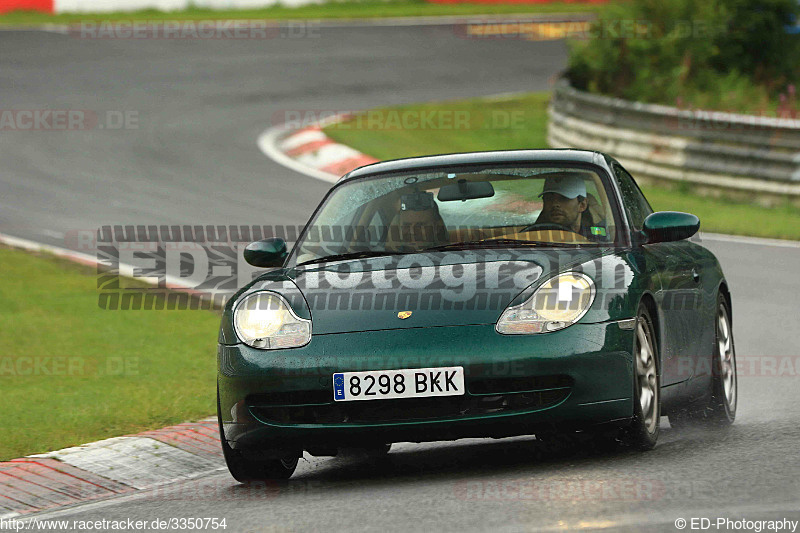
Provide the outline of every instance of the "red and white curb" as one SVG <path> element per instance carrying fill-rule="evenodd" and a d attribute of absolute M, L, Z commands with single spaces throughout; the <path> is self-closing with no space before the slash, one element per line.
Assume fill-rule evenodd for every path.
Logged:
<path fill-rule="evenodd" d="M 290 169 L 320 180 L 334 183 L 343 175 L 358 167 L 378 162 L 374 157 L 364 154 L 353 148 L 334 141 L 325 134 L 322 128 L 327 125 L 348 119 L 348 115 L 340 115 L 329 121 L 314 124 L 299 130 L 291 130 L 281 125 L 269 128 L 260 135 L 257 143 L 262 152 L 269 158 Z"/>
<path fill-rule="evenodd" d="M 193 422 L 128 436 L 112 438 L 76 447 L 0 462 L 0 519 L 7 519 L 41 511 L 50 510 L 135 492 L 176 481 L 192 479 L 225 469 L 220 447 L 216 418 Z"/>

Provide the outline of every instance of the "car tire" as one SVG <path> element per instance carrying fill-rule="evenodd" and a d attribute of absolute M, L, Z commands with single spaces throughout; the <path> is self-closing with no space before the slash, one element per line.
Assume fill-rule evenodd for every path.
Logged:
<path fill-rule="evenodd" d="M 728 303 L 723 295 L 719 294 L 717 298 L 717 311 L 715 315 L 715 337 L 714 350 L 712 356 L 712 375 L 709 391 L 699 407 L 685 408 L 669 416 L 670 425 L 676 428 L 680 428 L 690 425 L 706 425 L 716 427 L 729 427 L 735 420 L 738 396 L 738 379 L 736 371 L 735 349 L 730 311 Z"/>
<path fill-rule="evenodd" d="M 632 422 L 628 428 L 624 431 L 623 440 L 628 445 L 641 450 L 649 450 L 655 447 L 660 432 L 661 398 L 658 349 L 653 322 L 647 307 L 640 303 L 634 334 L 633 354 L 634 388 L 633 396 L 634 402 L 634 410 Z"/>
<path fill-rule="evenodd" d="M 237 450 L 232 449 L 226 439 L 221 418 L 220 398 L 217 390 L 217 410 L 220 439 L 224 458 L 230 473 L 235 480 L 241 483 L 247 483 L 256 481 L 281 480 L 289 479 L 297 467 L 299 457 L 290 457 L 278 459 L 267 459 L 255 460 L 246 458 Z"/>

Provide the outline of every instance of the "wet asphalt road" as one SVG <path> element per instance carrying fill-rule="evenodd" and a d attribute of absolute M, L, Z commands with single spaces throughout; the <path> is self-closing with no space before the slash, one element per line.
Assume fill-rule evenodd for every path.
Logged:
<path fill-rule="evenodd" d="M 541 89 L 567 62 L 564 43 L 463 39 L 447 26 L 414 28 L 320 28 L 316 37 L 262 41 L 98 40 L 35 32 L 0 32 L 0 109 L 78 109 L 136 113 L 138 128 L 119 130 L 0 132 L 0 232 L 70 247 L 69 232 L 111 224 L 301 224 L 328 186 L 268 161 L 256 148 L 256 137 L 286 110 L 357 109 L 381 105 Z M 528 438 L 397 445 L 385 460 L 376 461 L 354 455 L 329 459 L 306 458 L 289 484 L 256 488 L 239 487 L 224 470 L 168 497 L 158 491 L 70 510 L 62 516 L 72 519 L 151 519 L 157 517 L 225 517 L 229 531 L 269 531 L 548 530 L 568 527 L 674 531 L 677 518 L 800 519 L 800 351 L 792 336 L 800 327 L 798 309 L 800 249 L 707 240 L 706 244 L 719 256 L 733 292 L 737 353 L 757 362 L 740 375 L 740 403 L 737 424 L 726 432 L 663 429 L 658 447 L 648 454 L 575 445 L 554 453 Z"/>

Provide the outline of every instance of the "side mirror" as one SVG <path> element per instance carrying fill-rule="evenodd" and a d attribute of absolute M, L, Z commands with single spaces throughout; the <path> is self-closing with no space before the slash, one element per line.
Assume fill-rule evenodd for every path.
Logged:
<path fill-rule="evenodd" d="M 645 238 L 644 244 L 649 244 L 661 242 L 670 242 L 686 239 L 692 236 L 699 230 L 700 222 L 698 217 L 688 213 L 669 211 L 651 213 L 644 221 L 642 232 Z"/>
<path fill-rule="evenodd" d="M 285 241 L 279 238 L 271 238 L 250 243 L 244 250 L 244 259 L 251 265 L 257 267 L 281 267 L 288 254 Z"/>

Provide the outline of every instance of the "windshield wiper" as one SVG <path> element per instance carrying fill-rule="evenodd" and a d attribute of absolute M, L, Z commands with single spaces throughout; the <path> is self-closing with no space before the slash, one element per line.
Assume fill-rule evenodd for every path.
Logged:
<path fill-rule="evenodd" d="M 352 259 L 356 259 L 385 256 L 402 255 L 407 254 L 411 252 L 382 251 L 372 250 L 366 251 L 350 252 L 325 256 L 301 262 L 295 266 L 300 266 L 318 263 L 339 261 Z"/>
<path fill-rule="evenodd" d="M 371 250 L 355 252 L 350 252 L 325 256 L 298 263 L 296 266 L 302 266 L 311 264 L 385 256 L 408 255 L 437 251 L 477 248 L 498 248 L 518 246 L 563 247 L 580 247 L 588 245 L 581 243 L 564 243 L 529 240 L 500 238 L 494 239 L 465 241 L 445 244 L 415 250 L 395 251 L 384 251 Z"/>
<path fill-rule="evenodd" d="M 497 238 L 499 239 L 487 239 L 466 241 L 444 244 L 426 248 L 420 251 L 426 252 L 431 251 L 437 251 L 453 249 L 462 249 L 490 247 L 527 246 L 548 246 L 554 243 L 538 241 L 514 239 Z"/>
<path fill-rule="evenodd" d="M 553 247 L 568 248 L 594 246 L 594 243 L 568 243 L 518 239 L 496 238 L 498 239 L 476 240 L 444 244 L 423 249 L 423 252 L 457 249 L 484 248 L 504 247 L 525 246 Z"/>

